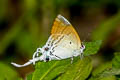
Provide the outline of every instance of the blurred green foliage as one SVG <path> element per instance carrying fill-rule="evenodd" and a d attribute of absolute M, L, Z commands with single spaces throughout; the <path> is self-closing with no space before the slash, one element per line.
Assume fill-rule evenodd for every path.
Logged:
<path fill-rule="evenodd" d="M 18 73 L 12 68 L 11 67 L 11 66 L 4 64 L 6 63 L 0 62 L 0 80 L 12 80 L 16 79 L 17 80 L 18 78 Z"/>
<path fill-rule="evenodd" d="M 97 40 L 97 41 L 90 42 L 86 42 L 84 43 L 86 48 L 85 52 L 84 50 L 84 55 L 87 56 L 96 54 L 100 48 L 100 47 L 102 43 L 102 41 L 101 40 Z"/>
<path fill-rule="evenodd" d="M 112 61 L 110 62 L 105 63 L 100 66 L 93 71 L 92 76 L 90 79 L 91 80 L 97 80 L 95 79 L 100 80 L 108 80 L 106 79 L 111 80 L 116 80 L 117 76 L 115 79 L 115 75 L 119 75 L 120 73 L 120 63 L 119 65 L 120 61 L 119 63 L 120 55 L 119 57 L 120 53 L 120 52 L 116 53 L 115 54 L 115 55 Z M 118 78 L 119 78 L 119 77 L 118 76 Z M 109 78 L 111 79 L 108 79 Z"/>
<path fill-rule="evenodd" d="M 120 66 L 120 63 L 119 65 L 120 61 L 120 52 L 116 52 L 115 54 L 114 52 L 114 57 L 112 61 L 112 64 L 114 68 L 118 68 L 119 70 Z"/>
<path fill-rule="evenodd" d="M 119 28 L 120 15 L 120 11 L 119 13 L 112 17 L 110 17 L 112 18 L 105 21 L 93 32 L 92 39 L 97 40 L 95 39 L 100 40 L 106 40 L 106 37 L 107 39 L 113 30 L 114 32 L 115 28 L 116 30 L 118 26 Z M 97 35 L 96 36 L 96 34 L 97 34 Z M 99 37 L 98 38 L 98 36 L 99 36 Z"/>

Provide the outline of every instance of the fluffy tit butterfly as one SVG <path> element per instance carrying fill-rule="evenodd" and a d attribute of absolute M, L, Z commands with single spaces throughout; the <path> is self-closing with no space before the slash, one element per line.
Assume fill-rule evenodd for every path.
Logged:
<path fill-rule="evenodd" d="M 17 67 L 22 67 L 26 66 L 30 64 L 35 64 L 36 61 L 45 61 L 43 62 L 54 60 L 60 60 L 64 59 L 71 58 L 71 62 L 73 59 L 73 57 L 80 56 L 78 55 L 82 56 L 83 51 L 85 48 L 84 44 L 83 46 L 80 39 L 77 33 L 73 27 L 69 22 L 69 21 L 62 16 L 60 15 L 58 15 L 54 22 L 51 32 L 51 34 L 48 40 L 45 45 L 41 48 L 37 48 L 37 51 L 33 54 L 33 58 L 26 63 L 22 65 L 21 65 L 14 63 L 10 63 Z M 38 55 L 41 53 L 41 56 Z"/>

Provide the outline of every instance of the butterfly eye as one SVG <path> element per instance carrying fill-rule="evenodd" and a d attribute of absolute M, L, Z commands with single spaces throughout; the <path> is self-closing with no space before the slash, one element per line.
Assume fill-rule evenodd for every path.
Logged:
<path fill-rule="evenodd" d="M 48 51 L 50 49 L 47 47 L 43 50 Z"/>
<path fill-rule="evenodd" d="M 70 44 L 72 43 L 71 41 Z"/>
<path fill-rule="evenodd" d="M 82 44 L 82 49 L 84 47 Z"/>
<path fill-rule="evenodd" d="M 85 48 L 85 47 L 82 43 L 81 48 Z"/>

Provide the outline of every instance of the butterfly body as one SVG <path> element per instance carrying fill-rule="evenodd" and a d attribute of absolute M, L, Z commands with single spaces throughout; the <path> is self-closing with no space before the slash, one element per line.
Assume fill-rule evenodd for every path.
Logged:
<path fill-rule="evenodd" d="M 82 54 L 84 49 L 85 49 L 85 48 L 84 44 L 83 46 L 80 39 L 77 33 L 73 27 L 69 22 L 69 21 L 62 16 L 60 15 L 58 15 L 57 18 L 56 18 L 52 28 L 50 38 L 49 36 L 48 40 L 45 45 L 41 48 L 37 48 L 37 50 L 33 55 L 33 59 L 28 62 L 31 63 L 35 64 L 35 62 L 39 60 L 42 61 L 46 62 L 47 61 L 56 60 L 60 60 L 69 58 L 73 59 L 74 55 L 75 57 L 80 55 Z M 17 67 L 22 67 L 27 65 L 19 65 L 15 63 L 12 63 L 13 65 Z M 39 56 L 39 54 L 40 53 L 43 55 Z"/>

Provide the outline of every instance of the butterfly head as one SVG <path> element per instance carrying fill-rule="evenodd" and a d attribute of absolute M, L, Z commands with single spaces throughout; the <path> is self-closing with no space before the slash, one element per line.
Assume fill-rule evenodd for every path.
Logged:
<path fill-rule="evenodd" d="M 84 49 L 85 49 L 85 45 L 82 43 L 80 48 L 81 52 L 82 54 Z"/>
<path fill-rule="evenodd" d="M 51 61 L 51 58 L 47 52 L 46 52 L 42 53 L 42 55 L 40 57 L 40 61 L 42 61 L 46 62 Z"/>
<path fill-rule="evenodd" d="M 48 46 L 44 46 L 42 49 L 43 52 L 42 53 L 43 56 L 41 56 L 41 60 L 45 61 L 46 62 L 50 61 L 51 60 L 49 54 L 50 50 L 49 52 L 50 48 Z"/>

